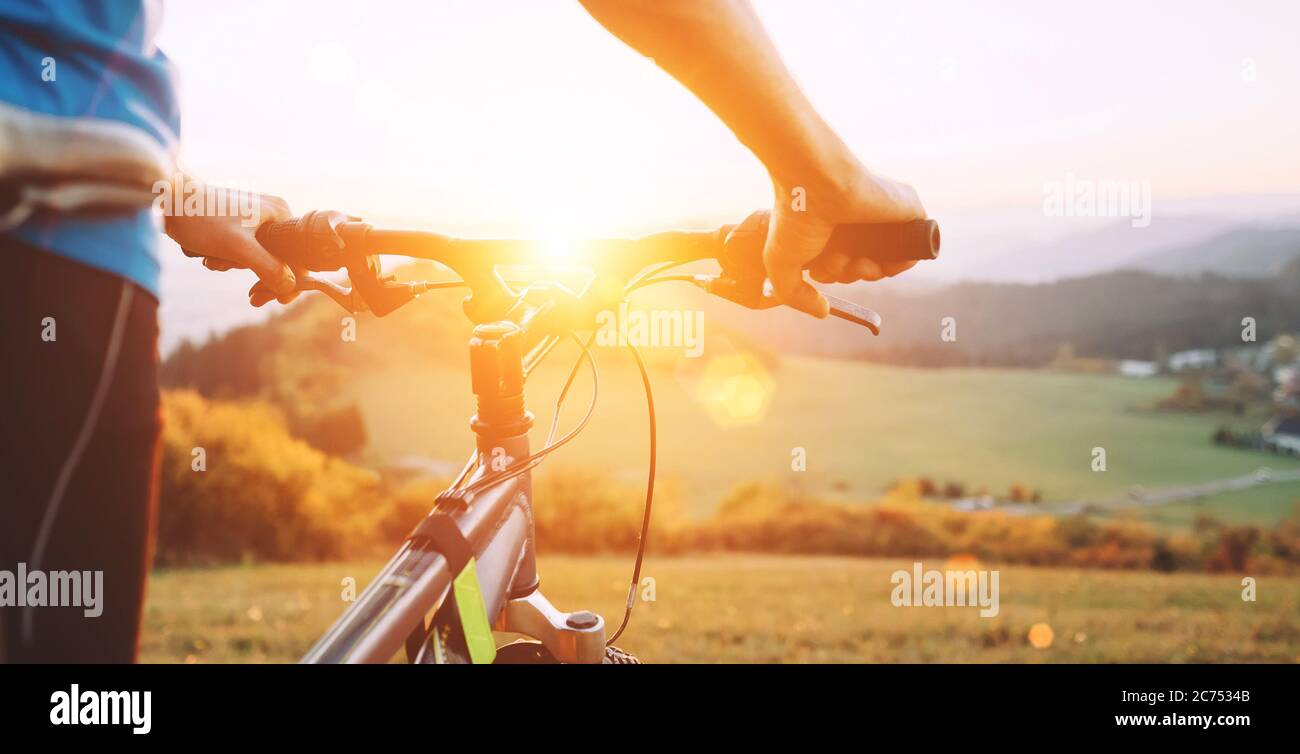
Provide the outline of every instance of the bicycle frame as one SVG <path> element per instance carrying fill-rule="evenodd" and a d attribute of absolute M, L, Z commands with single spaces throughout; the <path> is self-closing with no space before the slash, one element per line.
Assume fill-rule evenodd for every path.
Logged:
<path fill-rule="evenodd" d="M 494 630 L 516 633 L 538 640 L 557 661 L 576 663 L 600 663 L 605 655 L 605 623 L 602 617 L 586 611 L 566 613 L 555 608 L 540 591 L 535 559 L 531 470 L 488 486 L 467 501 L 458 493 L 519 459 L 527 458 L 530 452 L 528 432 L 533 422 L 522 401 L 523 363 L 530 359 L 505 343 L 524 332 L 514 320 L 478 325 L 470 342 L 472 382 L 479 400 L 479 411 L 470 422 L 477 436 L 476 450 L 454 484 L 439 497 L 431 515 L 448 515 L 472 547 L 483 602 Z M 451 590 L 453 575 L 446 556 L 409 539 L 366 589 L 302 659 L 304 663 L 380 663 L 389 661 L 404 645 L 412 663 L 439 663 L 461 660 L 448 638 L 459 629 L 455 614 L 440 609 Z M 505 395 L 493 394 L 504 381 L 518 381 L 518 392 L 508 387 Z M 434 620 L 426 629 L 428 615 Z"/>

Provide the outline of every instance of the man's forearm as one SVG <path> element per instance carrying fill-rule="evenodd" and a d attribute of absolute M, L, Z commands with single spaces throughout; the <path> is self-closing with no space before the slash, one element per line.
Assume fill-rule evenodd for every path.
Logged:
<path fill-rule="evenodd" d="M 837 181 L 839 176 L 853 175 L 858 166 L 856 159 L 813 108 L 785 66 L 748 0 L 581 0 L 586 8 L 603 26 L 679 80 L 719 116 L 732 131 L 763 162 L 778 183 L 795 186 Z"/>

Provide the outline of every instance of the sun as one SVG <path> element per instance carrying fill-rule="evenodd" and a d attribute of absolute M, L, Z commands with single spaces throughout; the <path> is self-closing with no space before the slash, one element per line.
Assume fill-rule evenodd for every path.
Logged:
<path fill-rule="evenodd" d="M 567 233 L 561 234 L 550 233 L 545 235 L 538 240 L 538 247 L 539 261 L 549 265 L 568 265 L 573 264 L 579 260 L 579 245 L 572 235 Z"/>

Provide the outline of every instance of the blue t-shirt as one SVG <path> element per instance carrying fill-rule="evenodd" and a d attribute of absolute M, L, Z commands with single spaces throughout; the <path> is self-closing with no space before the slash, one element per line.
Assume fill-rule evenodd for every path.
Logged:
<path fill-rule="evenodd" d="M 171 63 L 153 44 L 161 16 L 161 0 L 0 0 L 0 101 L 46 115 L 109 119 L 137 126 L 171 150 L 179 137 L 179 115 Z M 159 288 L 158 250 L 160 229 L 151 209 L 105 217 L 85 218 L 41 212 L 8 233 L 24 242 L 99 269 L 129 278 L 157 297 Z M 53 62 L 53 76 L 43 76 Z"/>

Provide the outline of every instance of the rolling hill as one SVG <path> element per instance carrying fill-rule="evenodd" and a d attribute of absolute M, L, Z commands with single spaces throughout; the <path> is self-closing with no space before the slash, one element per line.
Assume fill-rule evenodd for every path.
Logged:
<path fill-rule="evenodd" d="M 1300 228 L 1247 226 L 1233 229 L 1202 242 L 1157 251 L 1141 259 L 1130 260 L 1131 267 L 1165 275 L 1197 275 L 1207 273 L 1232 277 L 1268 277 L 1281 274 L 1288 262 L 1300 255 Z"/>

